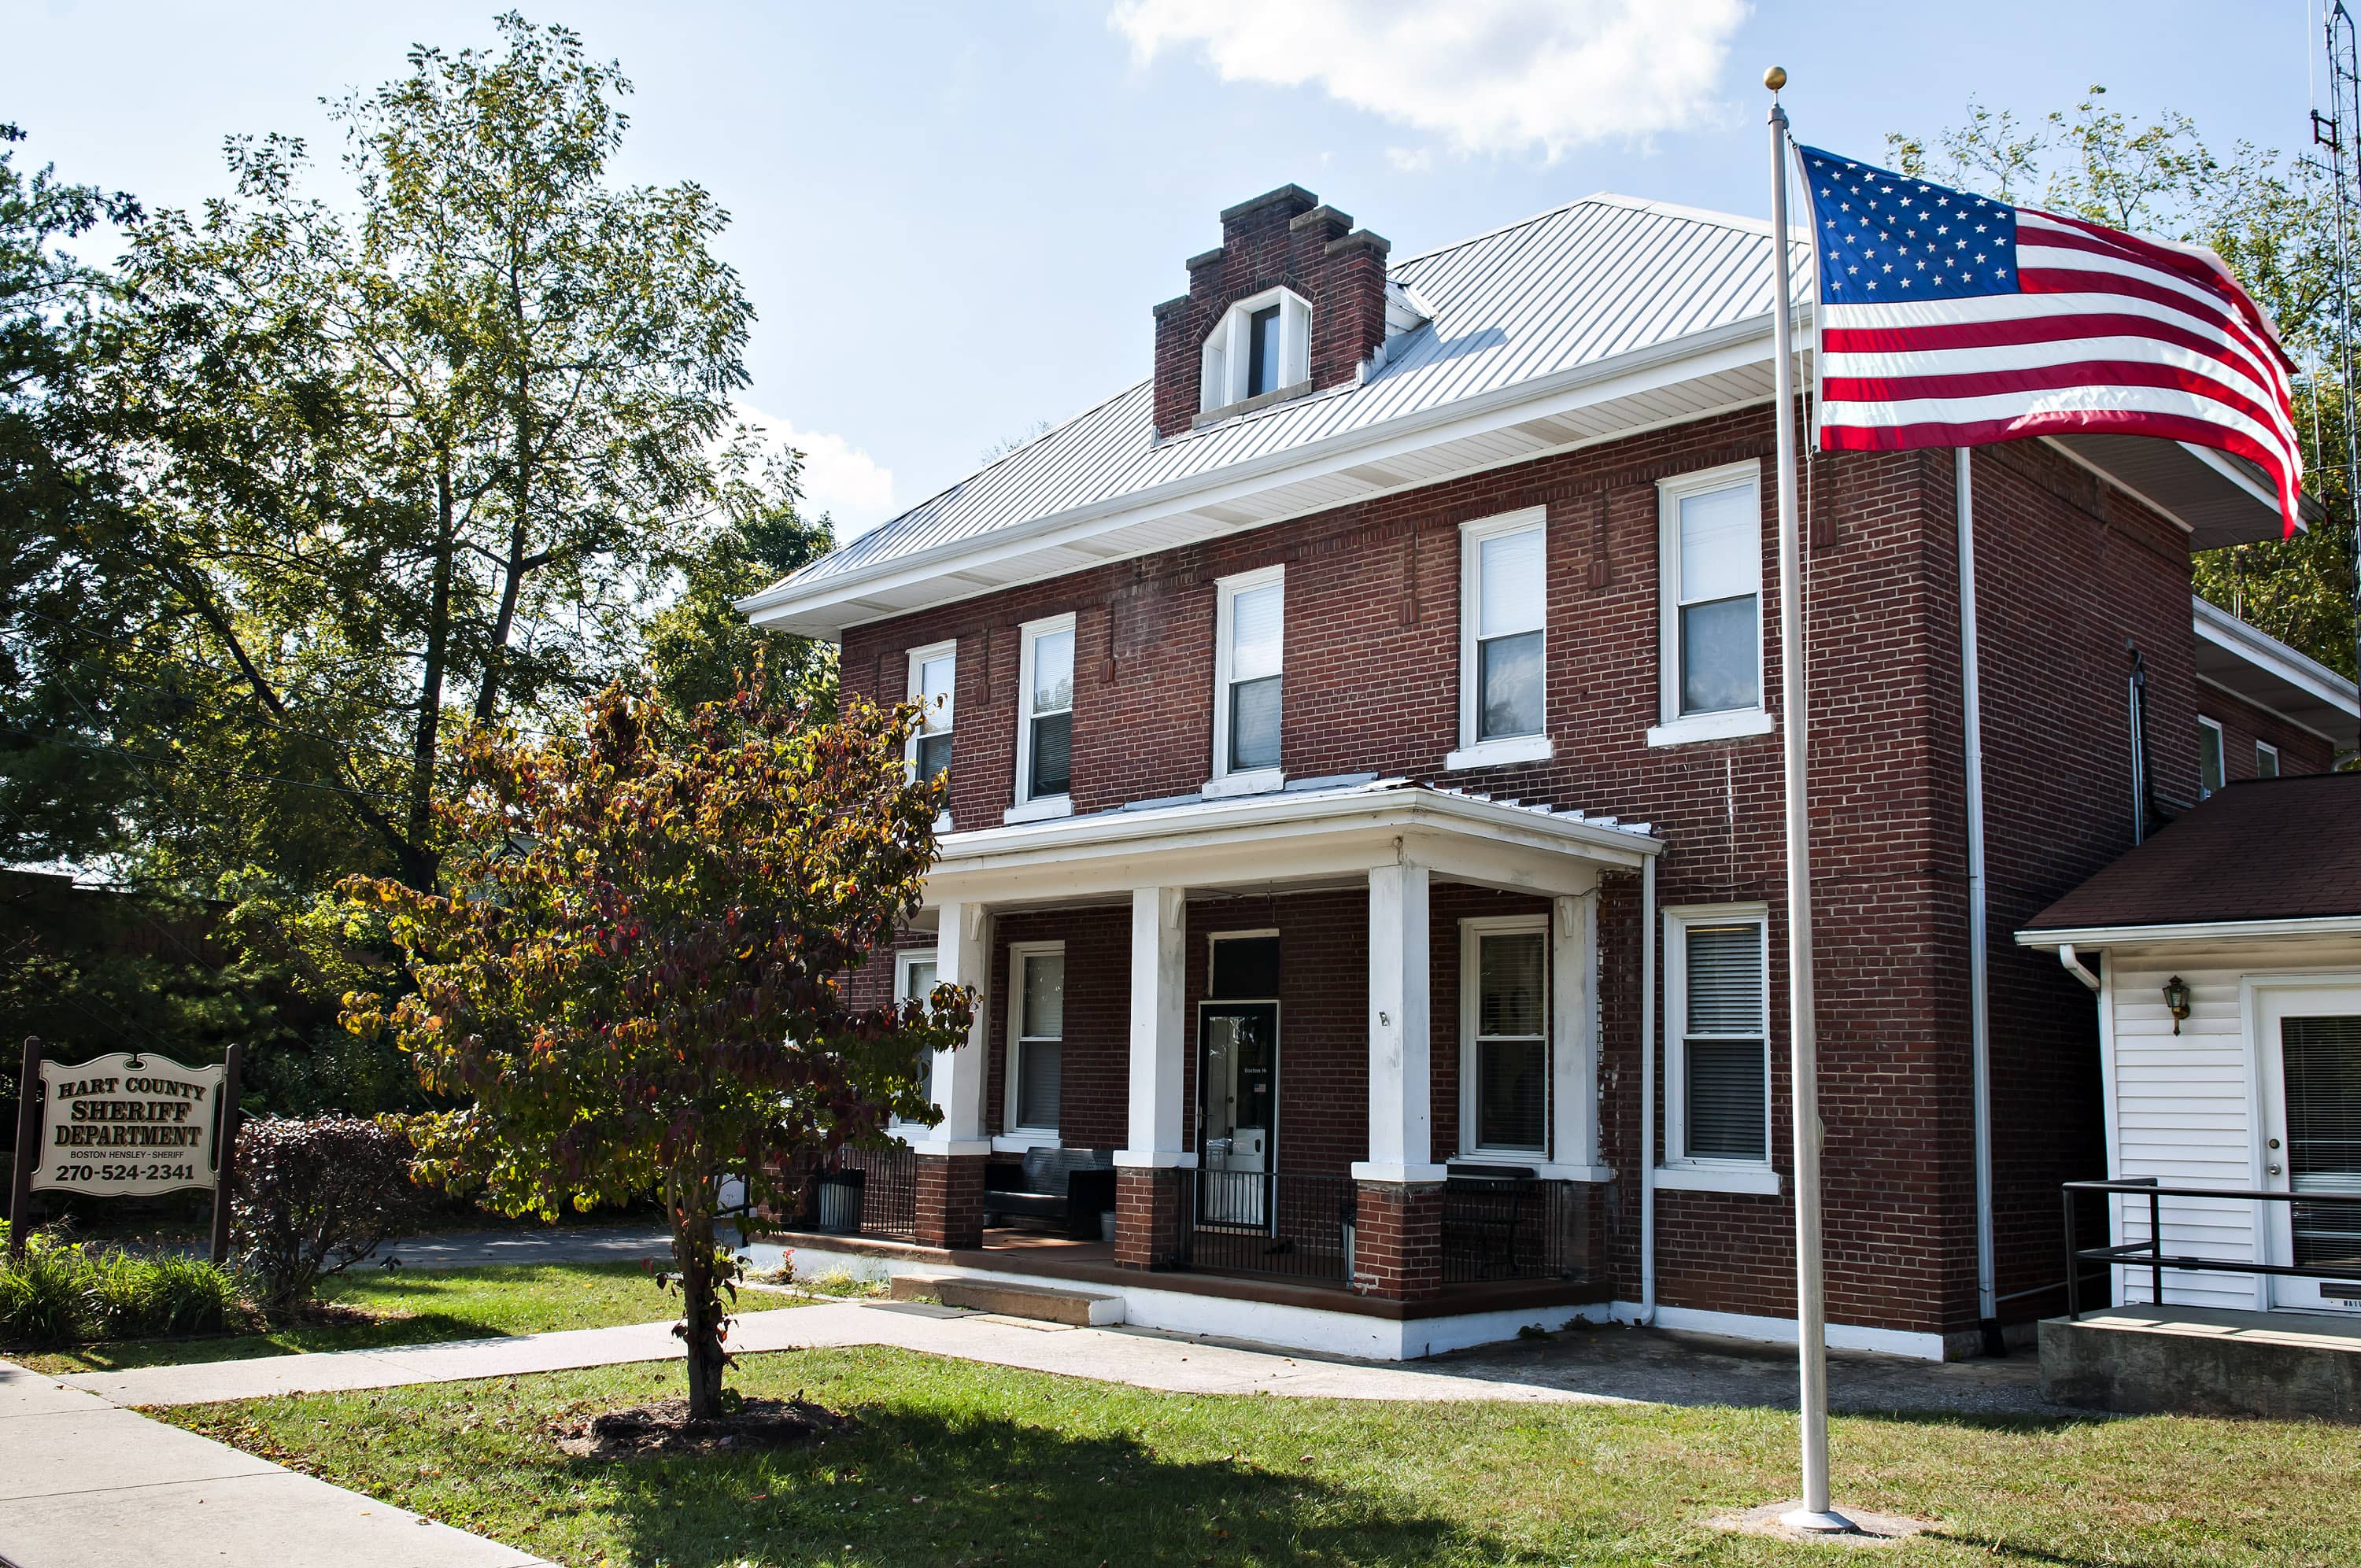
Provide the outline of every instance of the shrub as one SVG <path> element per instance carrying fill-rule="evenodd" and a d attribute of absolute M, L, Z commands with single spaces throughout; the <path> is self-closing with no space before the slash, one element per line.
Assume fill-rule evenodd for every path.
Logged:
<path fill-rule="evenodd" d="M 85 1267 L 82 1249 L 37 1233 L 30 1237 L 23 1258 L 0 1264 L 0 1341 L 14 1345 L 40 1346 L 68 1343 L 84 1337 L 90 1314 L 85 1287 Z"/>
<path fill-rule="evenodd" d="M 88 1277 L 86 1291 L 93 1328 L 99 1337 L 114 1339 L 217 1332 L 228 1328 L 238 1313 L 239 1297 L 234 1276 L 203 1259 L 179 1255 L 142 1255 L 115 1251 L 86 1252 Z"/>
<path fill-rule="evenodd" d="M 239 1266 L 255 1280 L 265 1306 L 276 1310 L 309 1297 L 320 1279 L 373 1255 L 383 1243 L 412 1230 L 425 1213 L 429 1197 L 410 1179 L 411 1143 L 397 1123 L 332 1113 L 308 1118 L 262 1117 L 243 1124 L 237 1135 L 233 1216 Z"/>
<path fill-rule="evenodd" d="M 222 1332 L 240 1316 L 240 1297 L 235 1277 L 202 1259 L 176 1255 L 148 1255 L 69 1241 L 51 1233 L 32 1235 L 23 1262 L 0 1265 L 0 1343 L 30 1348 L 90 1341 Z"/>

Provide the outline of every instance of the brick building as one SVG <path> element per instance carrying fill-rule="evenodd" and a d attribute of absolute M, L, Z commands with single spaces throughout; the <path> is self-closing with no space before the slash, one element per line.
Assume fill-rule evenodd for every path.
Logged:
<path fill-rule="evenodd" d="M 949 770 L 950 806 L 921 927 L 854 981 L 878 991 L 955 979 L 983 994 L 975 1040 L 931 1067 L 941 1124 L 907 1130 L 910 1153 L 871 1157 L 865 1231 L 828 1245 L 874 1266 L 1079 1280 L 1122 1296 L 1134 1321 L 1374 1354 L 1415 1354 L 1586 1314 L 1778 1338 L 1792 1310 L 1776 557 L 1768 225 L 1609 195 L 1411 258 L 1292 185 L 1224 212 L 1221 247 L 1188 261 L 1189 292 L 1155 308 L 1153 375 L 745 603 L 756 623 L 840 641 L 846 693 L 929 704 L 912 766 Z M 2059 1180 L 2104 1172 L 2090 1003 L 2057 962 L 2006 939 L 2036 911 L 2225 778 L 2324 771 L 2355 739 L 2349 685 L 2191 597 L 2191 551 L 2271 535 L 2270 488 L 2237 462 L 2168 442 L 2075 437 L 1951 453 L 1805 455 L 1806 581 L 1828 1300 L 1832 1342 L 1942 1356 L 2055 1306 Z M 1028 1150 L 1114 1168 L 1112 1244 L 1047 1242 L 984 1223 Z M 1982 854 L 1971 854 L 1960 519 L 1972 524 Z M 1997 934 L 1974 987 L 1971 927 Z"/>

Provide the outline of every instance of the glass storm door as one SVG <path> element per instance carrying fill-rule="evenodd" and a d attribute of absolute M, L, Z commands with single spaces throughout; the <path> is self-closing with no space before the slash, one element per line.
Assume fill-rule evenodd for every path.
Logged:
<path fill-rule="evenodd" d="M 1276 1003 L 1210 1002 L 1200 1004 L 1200 1223 L 1267 1227 L 1270 1212 L 1268 1187 L 1273 1160 L 1277 1107 L 1278 1012 Z"/>
<path fill-rule="evenodd" d="M 2311 1311 L 2361 1313 L 2361 1204 L 2305 1203 L 2302 1193 L 2361 1194 L 2361 989 L 2323 987 L 2266 991 L 2258 1009 L 2265 1069 L 2265 1145 L 2261 1159 L 2266 1189 L 2297 1194 L 2295 1202 L 2266 1204 L 2271 1261 L 2350 1272 L 2330 1278 L 2277 1277 L 2268 1283 L 2273 1307 Z"/>

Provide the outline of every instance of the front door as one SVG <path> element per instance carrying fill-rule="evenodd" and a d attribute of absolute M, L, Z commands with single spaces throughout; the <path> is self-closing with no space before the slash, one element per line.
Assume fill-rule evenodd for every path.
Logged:
<path fill-rule="evenodd" d="M 1206 1002 L 1200 1005 L 1200 1223 L 1260 1228 L 1268 1226 L 1269 1174 L 1273 1168 L 1278 1104 L 1278 1008 L 1275 1003 Z"/>
<path fill-rule="evenodd" d="M 2265 1188 L 2299 1195 L 2293 1203 L 2267 1203 L 2271 1261 L 2351 1272 L 2334 1278 L 2279 1277 L 2271 1278 L 2269 1299 L 2275 1307 L 2311 1311 L 2361 1312 L 2361 1204 L 2305 1203 L 2301 1193 L 2361 1194 L 2361 987 L 2323 986 L 2265 990 L 2258 1011 L 2265 1083 Z"/>

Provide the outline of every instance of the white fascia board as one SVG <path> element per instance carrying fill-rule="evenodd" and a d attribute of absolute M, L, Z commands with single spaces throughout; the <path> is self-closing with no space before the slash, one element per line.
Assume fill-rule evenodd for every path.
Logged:
<path fill-rule="evenodd" d="M 2341 712 L 2361 716 L 2361 689 L 2301 652 L 2271 637 L 2202 598 L 2192 596 L 2195 634 L 2274 678 L 2289 684 Z M 2246 702 L 2257 702 L 2255 697 L 2234 692 Z"/>
<path fill-rule="evenodd" d="M 827 637 L 872 620 L 909 613 L 901 609 L 841 616 L 831 613 L 865 596 L 940 580 L 955 568 L 973 569 L 1266 490 L 1275 479 L 1292 484 L 1400 454 L 1767 362 L 1773 319 L 1769 312 L 1739 322 L 1333 435 L 1071 510 L 994 529 L 975 538 L 952 541 L 817 583 L 799 592 L 788 582 L 736 602 L 756 625 Z M 1468 471 L 1530 461 L 1543 455 L 1623 439 L 1650 427 L 1703 421 L 1720 409 L 1687 412 L 1477 466 Z M 932 603 L 949 604 L 1033 580 L 1022 576 L 995 585 L 970 585 L 932 596 Z M 1272 524 L 1284 517 L 1235 525 L 1206 524 L 1206 538 Z M 1453 476 L 1432 476 L 1395 488 L 1409 490 L 1442 483 Z M 1796 318 L 1808 325 L 1808 311 L 1798 308 Z M 1333 510 L 1332 500 L 1305 510 Z"/>
<path fill-rule="evenodd" d="M 2134 927 L 2106 927 L 2015 932 L 2017 946 L 2051 951 L 2065 944 L 2080 949 L 2155 944 L 2236 941 L 2261 938 L 2290 938 L 2361 935 L 2361 915 L 2262 920 L 2231 921 Z"/>
<path fill-rule="evenodd" d="M 1663 848 L 1653 836 L 1537 814 L 1499 803 L 1404 791 L 1312 798 L 1249 797 L 1137 812 L 1110 812 L 1059 822 L 982 829 L 944 838 L 941 855 L 927 879 L 928 901 L 1042 902 L 1123 893 L 1137 885 L 1252 885 L 1347 880 L 1402 856 L 1465 879 L 1554 895 L 1576 895 L 1593 888 L 1599 867 L 1633 869 Z"/>

